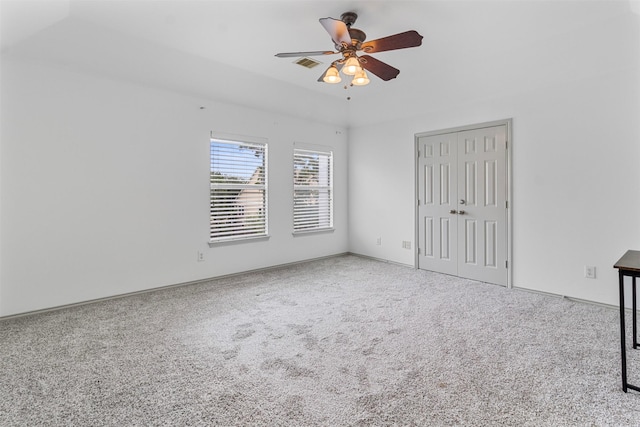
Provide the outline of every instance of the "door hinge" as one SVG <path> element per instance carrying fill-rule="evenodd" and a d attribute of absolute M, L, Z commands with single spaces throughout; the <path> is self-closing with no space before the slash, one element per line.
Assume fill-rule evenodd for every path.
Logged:
<path fill-rule="evenodd" d="M 417 150 L 417 157 L 420 157 L 421 155 L 421 154 L 420 150 Z"/>
<path fill-rule="evenodd" d="M 508 140 L 505 140 L 505 149 L 508 149 Z"/>
<path fill-rule="evenodd" d="M 505 201 L 505 208 L 508 209 L 509 207 L 509 202 L 507 201 Z"/>
<path fill-rule="evenodd" d="M 421 249 L 419 248 L 417 248 L 417 252 L 420 256 L 421 252 Z"/>
<path fill-rule="evenodd" d="M 506 260 L 505 263 L 505 268 L 509 269 L 508 268 L 508 260 Z"/>

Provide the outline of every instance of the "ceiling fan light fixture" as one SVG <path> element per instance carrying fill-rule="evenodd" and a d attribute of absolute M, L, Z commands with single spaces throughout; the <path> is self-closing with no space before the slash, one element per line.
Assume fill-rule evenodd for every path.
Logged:
<path fill-rule="evenodd" d="M 333 84 L 338 83 L 341 81 L 340 75 L 338 70 L 335 65 L 331 65 L 327 70 L 324 75 L 323 80 L 324 82 Z"/>
<path fill-rule="evenodd" d="M 328 51 L 324 50 L 303 52 L 291 52 L 279 53 L 274 56 L 282 58 L 293 57 L 303 57 L 340 54 L 340 58 L 332 62 L 330 66 L 317 80 L 318 82 L 337 83 L 341 81 L 340 71 L 345 75 L 353 76 L 351 85 L 363 86 L 369 83 L 369 78 L 363 69 L 362 64 L 366 65 L 366 70 L 384 81 L 388 81 L 397 77 L 401 71 L 369 55 L 374 53 L 402 49 L 421 46 L 423 37 L 416 30 L 410 30 L 366 42 L 366 35 L 363 31 L 352 27 L 357 18 L 357 14 L 353 12 L 344 12 L 340 20 L 329 17 L 318 20 L 330 36 L 336 51 Z M 363 52 L 362 56 L 358 56 L 358 52 Z"/>
<path fill-rule="evenodd" d="M 358 86 L 363 86 L 369 84 L 370 81 L 365 71 L 361 68 L 355 75 L 352 81 L 352 84 Z"/>
<path fill-rule="evenodd" d="M 345 75 L 355 75 L 362 69 L 356 57 L 352 56 L 346 60 L 346 61 L 344 66 L 342 70 Z"/>

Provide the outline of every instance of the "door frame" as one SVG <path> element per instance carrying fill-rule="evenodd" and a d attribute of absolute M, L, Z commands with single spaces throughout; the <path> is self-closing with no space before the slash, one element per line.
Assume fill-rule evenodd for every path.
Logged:
<path fill-rule="evenodd" d="M 414 220 L 414 238 L 416 243 L 414 257 L 414 268 L 419 269 L 419 255 L 418 251 L 419 233 L 419 206 L 418 202 L 419 198 L 419 172 L 418 159 L 419 139 L 422 137 L 438 135 L 504 125 L 506 128 L 506 139 L 507 143 L 506 156 L 506 192 L 507 210 L 506 215 L 507 255 L 507 288 L 513 288 L 512 277 L 513 279 L 512 228 L 512 214 L 513 210 L 512 195 L 512 150 L 513 140 L 512 136 L 513 118 L 480 123 L 460 126 L 417 133 L 414 136 L 414 195 L 415 199 Z"/>

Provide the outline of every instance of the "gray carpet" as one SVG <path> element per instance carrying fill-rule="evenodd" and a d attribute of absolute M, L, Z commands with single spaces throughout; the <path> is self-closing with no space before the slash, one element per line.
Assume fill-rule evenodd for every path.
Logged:
<path fill-rule="evenodd" d="M 480 283 L 353 256 L 344 256 L 231 277 L 50 312 L 0 321 L 0 426 L 64 425 L 69 426 L 384 426 L 640 426 L 640 392 L 621 392 L 618 312 L 612 309 Z M 640 351 L 630 353 L 630 382 L 640 383 Z"/>

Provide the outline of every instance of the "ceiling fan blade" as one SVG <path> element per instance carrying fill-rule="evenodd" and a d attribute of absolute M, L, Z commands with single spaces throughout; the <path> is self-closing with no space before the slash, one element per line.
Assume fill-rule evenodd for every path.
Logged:
<path fill-rule="evenodd" d="M 341 43 L 346 43 L 347 45 L 351 45 L 351 37 L 349 34 L 348 27 L 343 21 L 332 18 L 322 18 L 318 20 L 329 34 L 336 45 L 339 46 L 343 44 Z"/>
<path fill-rule="evenodd" d="M 370 41 L 365 42 L 362 46 L 362 50 L 367 53 L 372 53 L 393 50 L 420 46 L 422 43 L 423 36 L 413 30 Z"/>
<path fill-rule="evenodd" d="M 328 69 L 332 67 L 330 66 L 335 66 L 339 72 L 342 69 L 343 65 L 343 63 L 335 62 L 328 67 L 318 79 L 317 81 L 319 82 L 323 82 L 325 80 L 323 80 L 326 74 Z"/>
<path fill-rule="evenodd" d="M 385 81 L 387 81 L 397 77 L 400 72 L 401 71 L 391 66 L 368 55 L 364 55 L 359 57 L 361 66 L 365 69 L 369 71 Z"/>
<path fill-rule="evenodd" d="M 279 53 L 274 56 L 279 57 L 296 57 L 313 56 L 326 55 L 335 54 L 339 52 L 327 51 L 310 51 L 308 52 L 295 52 Z"/>

